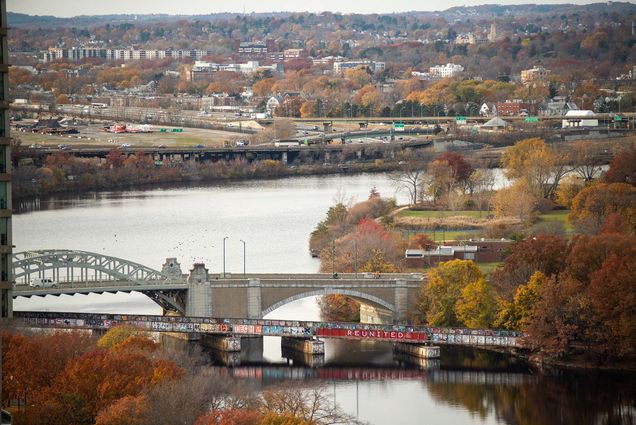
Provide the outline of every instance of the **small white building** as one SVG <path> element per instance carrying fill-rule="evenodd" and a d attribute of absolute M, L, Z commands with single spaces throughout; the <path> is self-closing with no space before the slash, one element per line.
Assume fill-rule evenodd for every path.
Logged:
<path fill-rule="evenodd" d="M 583 127 L 597 127 L 599 124 L 598 120 L 595 116 L 594 112 L 590 110 L 569 110 L 565 115 L 565 119 L 562 120 L 562 128 Z"/>

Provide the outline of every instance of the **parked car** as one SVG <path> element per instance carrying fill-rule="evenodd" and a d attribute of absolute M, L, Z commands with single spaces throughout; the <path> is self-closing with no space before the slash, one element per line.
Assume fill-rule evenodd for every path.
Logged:
<path fill-rule="evenodd" d="M 53 280 L 49 278 L 32 278 L 29 284 L 29 286 L 36 288 L 55 288 L 59 285 Z"/>

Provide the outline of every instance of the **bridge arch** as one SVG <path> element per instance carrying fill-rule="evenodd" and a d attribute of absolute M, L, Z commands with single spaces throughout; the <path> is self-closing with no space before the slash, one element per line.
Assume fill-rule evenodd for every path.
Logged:
<path fill-rule="evenodd" d="M 184 313 L 183 303 L 178 301 L 180 291 L 153 289 L 149 289 L 149 284 L 175 283 L 186 282 L 181 276 L 169 275 L 135 262 L 119 258 L 86 251 L 58 249 L 26 251 L 14 254 L 12 266 L 13 278 L 17 284 L 28 285 L 31 277 L 50 277 L 59 284 L 70 284 L 76 293 L 100 292 L 88 285 L 76 287 L 73 282 L 103 282 L 108 286 L 108 282 L 130 282 L 129 289 L 122 292 L 138 291 L 133 287 L 140 286 L 139 292 L 143 293 L 165 309 L 173 310 Z M 119 292 L 119 287 L 113 286 L 113 292 Z"/>
<path fill-rule="evenodd" d="M 278 301 L 262 310 L 262 317 L 291 302 L 312 296 L 334 295 L 336 294 L 345 295 L 360 300 L 368 302 L 376 306 L 379 306 L 392 312 L 395 313 L 395 306 L 392 304 L 376 296 L 359 291 L 347 289 L 331 288 L 324 289 L 302 292 Z"/>
<path fill-rule="evenodd" d="M 13 255 L 13 279 L 28 284 L 28 280 L 32 276 L 42 277 L 45 271 L 51 271 L 53 279 L 59 282 L 71 282 L 77 277 L 83 281 L 87 280 L 89 271 L 93 271 L 95 279 L 98 272 L 101 280 L 104 276 L 109 280 L 127 281 L 139 285 L 155 280 L 169 280 L 169 276 L 141 264 L 115 257 L 85 251 L 69 250 L 59 249 L 61 250 L 44 250 L 20 252 Z"/>

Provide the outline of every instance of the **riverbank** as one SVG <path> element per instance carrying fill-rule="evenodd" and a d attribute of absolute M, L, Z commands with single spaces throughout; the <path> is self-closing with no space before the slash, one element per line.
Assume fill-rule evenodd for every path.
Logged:
<path fill-rule="evenodd" d="M 219 182 L 294 177 L 389 172 L 399 168 L 398 162 L 377 161 L 369 163 L 333 164 L 287 166 L 278 161 L 269 160 L 250 163 L 239 161 L 224 163 L 184 163 L 174 166 L 139 166 L 138 163 L 103 169 L 97 168 L 86 170 L 81 169 L 70 159 L 71 164 L 65 164 L 59 167 L 47 166 L 38 169 L 32 166 L 17 167 L 14 173 L 13 199 L 18 202 L 32 200 L 36 198 L 65 194 L 78 194 L 104 191 L 147 190 L 163 186 L 178 187 L 188 187 L 194 184 L 206 184 Z"/>

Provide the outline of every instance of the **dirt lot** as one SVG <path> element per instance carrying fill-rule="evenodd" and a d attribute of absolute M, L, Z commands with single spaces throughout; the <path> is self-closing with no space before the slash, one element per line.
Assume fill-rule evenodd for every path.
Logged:
<path fill-rule="evenodd" d="M 12 130 L 12 136 L 18 137 L 24 146 L 37 145 L 53 145 L 66 144 L 70 146 L 75 144 L 99 146 L 119 146 L 126 144 L 132 147 L 183 146 L 183 147 L 201 145 L 212 147 L 223 146 L 224 141 L 232 141 L 246 138 L 250 135 L 236 132 L 190 128 L 183 128 L 183 132 L 171 132 L 176 127 L 158 126 L 151 126 L 153 133 L 109 133 L 102 130 L 105 123 L 95 123 L 90 125 L 78 125 L 79 134 L 63 135 L 49 135 L 37 134 Z M 166 128 L 167 132 L 160 132 L 161 128 Z"/>

